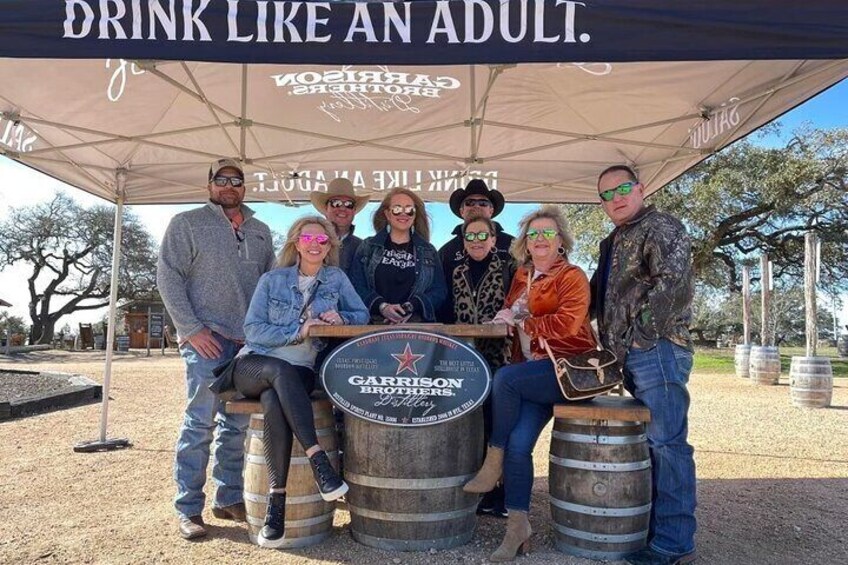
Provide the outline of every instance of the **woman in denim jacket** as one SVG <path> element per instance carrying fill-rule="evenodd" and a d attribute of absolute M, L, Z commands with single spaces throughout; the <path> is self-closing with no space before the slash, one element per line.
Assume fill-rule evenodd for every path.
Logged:
<path fill-rule="evenodd" d="M 373 221 L 376 235 L 365 240 L 358 249 L 351 268 L 351 281 L 370 312 L 372 323 L 400 323 L 408 321 L 436 322 L 436 313 L 447 297 L 447 288 L 435 248 L 429 242 L 429 222 L 422 199 L 408 189 L 396 188 L 387 194 L 374 214 Z"/>
<path fill-rule="evenodd" d="M 289 231 L 275 269 L 260 277 L 245 320 L 246 343 L 233 362 L 219 377 L 214 386 L 218 392 L 233 388 L 246 397 L 260 399 L 264 414 L 264 451 L 269 470 L 270 497 L 265 523 L 259 534 L 259 546 L 277 548 L 284 543 L 285 490 L 294 435 L 306 450 L 322 499 L 331 501 L 343 496 L 348 487 L 332 467 L 328 457 L 318 443 L 313 418 L 310 395 L 315 386 L 315 358 L 324 343 L 308 336 L 309 328 L 315 325 L 365 324 L 368 320 L 367 310 L 342 270 L 338 268 L 339 241 L 331 224 L 324 218 L 313 216 L 297 220 Z"/>

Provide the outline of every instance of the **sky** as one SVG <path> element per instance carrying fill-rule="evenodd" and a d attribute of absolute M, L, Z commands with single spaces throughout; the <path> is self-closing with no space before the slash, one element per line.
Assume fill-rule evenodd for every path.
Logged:
<path fill-rule="evenodd" d="M 5 220 L 11 208 L 25 206 L 50 200 L 58 190 L 64 190 L 85 207 L 106 202 L 0 156 L 0 221 Z M 782 134 L 757 140 L 765 145 L 779 145 L 798 125 L 807 124 L 819 128 L 848 127 L 848 79 L 838 84 L 781 117 Z M 13 305 L 8 311 L 13 315 L 21 316 L 29 325 L 27 278 L 29 271 L 26 266 L 17 265 L 0 269 L 0 297 Z M 271 203 L 251 204 L 259 217 L 276 232 L 285 233 L 293 221 L 301 216 L 316 213 L 309 203 L 294 209 Z M 144 205 L 129 207 L 142 221 L 156 240 L 160 241 L 168 222 L 173 215 L 197 205 L 180 205 L 158 206 Z M 428 204 L 427 208 L 432 220 L 432 242 L 438 248 L 451 237 L 450 233 L 460 220 L 452 214 L 446 204 Z M 519 219 L 537 206 L 530 204 L 507 204 L 506 208 L 496 219 L 508 233 L 516 233 Z M 56 329 L 67 323 L 76 331 L 77 323 L 96 322 L 103 318 L 106 309 L 99 311 L 87 311 L 63 317 Z M 357 234 L 364 237 L 371 234 L 371 218 L 377 203 L 370 203 L 357 217 Z M 844 297 L 845 306 L 840 315 L 840 327 L 848 322 L 848 297 Z"/>

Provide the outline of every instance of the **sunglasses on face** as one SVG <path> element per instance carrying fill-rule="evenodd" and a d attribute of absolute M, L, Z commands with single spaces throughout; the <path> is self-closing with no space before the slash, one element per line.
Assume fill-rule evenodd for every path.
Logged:
<path fill-rule="evenodd" d="M 492 207 L 492 203 L 488 200 L 484 199 L 468 199 L 463 202 L 463 207 L 474 207 L 487 208 Z"/>
<path fill-rule="evenodd" d="M 628 181 L 608 190 L 599 193 L 601 200 L 608 202 L 613 200 L 616 194 L 625 196 L 631 193 L 633 188 L 639 182 L 635 181 Z"/>
<path fill-rule="evenodd" d="M 216 176 L 213 180 L 214 184 L 218 187 L 225 187 L 229 183 L 232 187 L 237 188 L 242 187 L 244 183 L 244 179 L 240 177 L 220 176 Z"/>
<path fill-rule="evenodd" d="M 303 233 L 305 234 L 300 234 L 299 238 L 300 242 L 307 245 L 312 243 L 314 241 L 323 246 L 328 244 L 330 239 L 328 235 L 324 234 L 307 234 Z"/>
<path fill-rule="evenodd" d="M 486 241 L 491 234 L 485 231 L 480 232 L 466 232 L 464 235 L 465 240 L 469 242 L 478 241 Z"/>
<path fill-rule="evenodd" d="M 527 239 L 535 241 L 541 236 L 548 240 L 552 240 L 560 234 L 557 230 L 550 228 L 546 228 L 541 230 L 531 229 L 527 231 Z"/>
<path fill-rule="evenodd" d="M 328 205 L 333 208 L 345 208 L 351 210 L 355 208 L 355 204 L 353 201 L 347 200 L 334 199 L 328 201 Z"/>
<path fill-rule="evenodd" d="M 402 214 L 409 216 L 414 216 L 416 212 L 416 209 L 414 205 L 394 205 L 389 208 L 389 210 L 394 216 L 398 216 Z"/>

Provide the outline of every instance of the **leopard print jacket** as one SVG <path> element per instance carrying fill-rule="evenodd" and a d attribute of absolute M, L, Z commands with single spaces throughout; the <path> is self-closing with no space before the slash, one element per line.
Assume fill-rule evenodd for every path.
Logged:
<path fill-rule="evenodd" d="M 497 255 L 494 255 L 487 270 L 476 288 L 472 288 L 472 282 L 469 274 L 468 258 L 454 268 L 451 283 L 456 323 L 465 324 L 479 324 L 491 320 L 503 307 L 515 269 Z M 488 363 L 493 373 L 505 364 L 508 358 L 509 345 L 506 339 L 483 339 L 477 340 L 475 347 Z"/>

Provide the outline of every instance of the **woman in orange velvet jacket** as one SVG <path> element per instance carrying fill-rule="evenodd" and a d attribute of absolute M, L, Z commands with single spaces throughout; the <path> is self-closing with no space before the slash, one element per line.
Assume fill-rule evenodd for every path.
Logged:
<path fill-rule="evenodd" d="M 490 557 L 491 561 L 511 561 L 519 550 L 527 549 L 531 532 L 528 515 L 533 476 L 532 451 L 543 428 L 551 419 L 553 405 L 566 401 L 559 388 L 553 364 L 539 340 L 544 339 L 556 357 L 569 357 L 596 349 L 596 344 L 588 316 L 590 290 L 588 278 L 580 268 L 568 262 L 568 253 L 574 244 L 566 221 L 556 206 L 545 206 L 521 220 L 520 233 L 510 250 L 519 265 L 503 310 L 492 321 L 506 324 L 512 328 L 513 342 L 512 363 L 495 372 L 493 391 L 493 428 L 485 461 L 480 471 L 464 488 L 468 492 L 483 493 L 492 490 L 503 475 L 508 513 L 507 530 L 502 544 Z"/>

